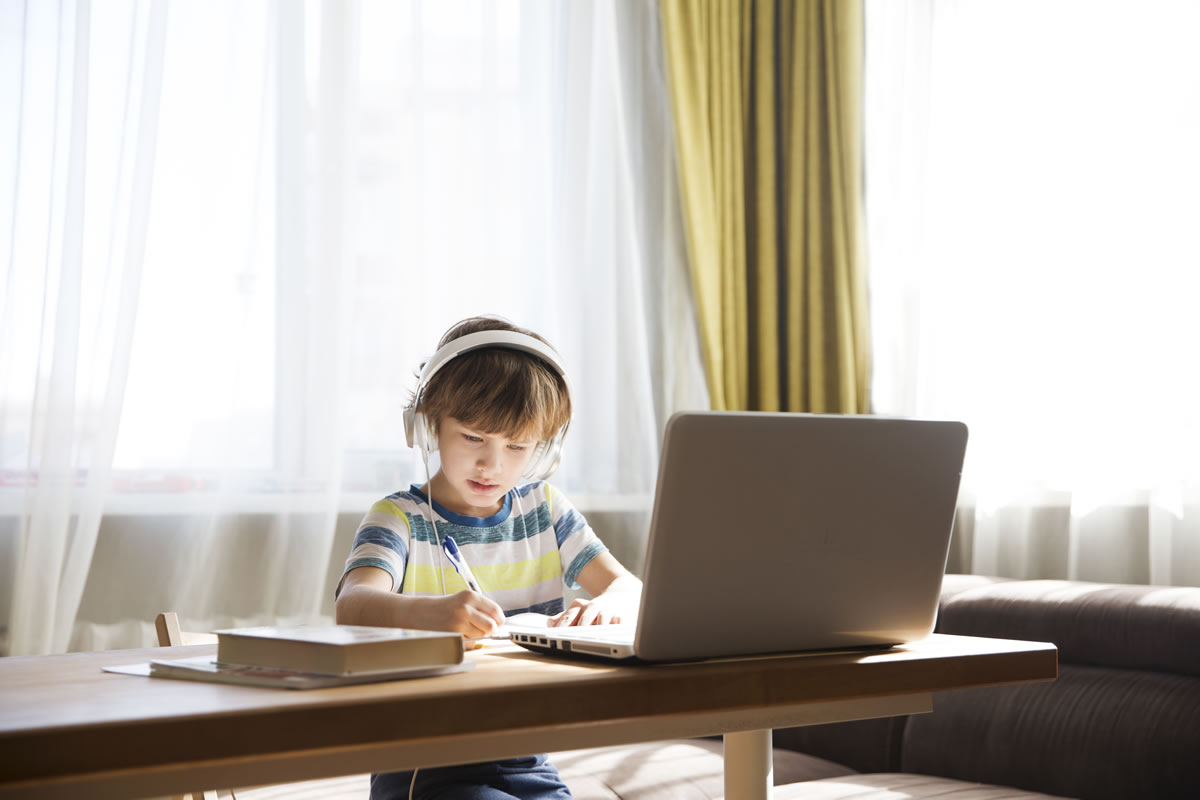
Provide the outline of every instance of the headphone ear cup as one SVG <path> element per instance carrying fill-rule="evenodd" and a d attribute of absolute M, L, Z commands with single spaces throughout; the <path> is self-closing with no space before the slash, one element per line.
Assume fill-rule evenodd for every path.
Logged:
<path fill-rule="evenodd" d="M 437 449 L 437 437 L 429 424 L 425 415 L 410 408 L 404 411 L 404 420 L 406 439 L 409 446 L 427 452 L 431 452 Z"/>
<path fill-rule="evenodd" d="M 403 423 L 407 446 L 411 448 L 418 446 L 415 433 L 416 425 L 416 414 L 415 409 L 411 407 L 406 407 L 403 412 Z"/>
<path fill-rule="evenodd" d="M 419 429 L 423 448 L 428 453 L 432 453 L 438 449 L 438 437 L 425 414 L 418 414 L 418 431 Z"/>
<path fill-rule="evenodd" d="M 551 439 L 542 441 L 537 444 L 523 475 L 523 482 L 534 482 L 548 479 L 557 468 L 561 454 L 562 435 L 560 433 Z"/>
<path fill-rule="evenodd" d="M 539 480 L 543 480 L 545 476 L 543 475 L 546 449 L 548 442 L 542 441 L 536 445 L 522 477 L 524 482 L 535 482 Z"/>

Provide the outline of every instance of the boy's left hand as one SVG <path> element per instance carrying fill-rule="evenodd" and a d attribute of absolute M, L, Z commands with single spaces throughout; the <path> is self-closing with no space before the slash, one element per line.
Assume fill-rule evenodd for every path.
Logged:
<path fill-rule="evenodd" d="M 582 596 L 572 602 L 563 613 L 552 616 L 546 623 L 549 627 L 559 627 L 571 625 L 615 625 L 619 622 L 631 622 L 637 619 L 637 608 L 642 600 L 642 582 L 633 576 L 608 553 L 599 553 L 580 573 L 580 584 L 583 589 L 594 596 L 592 600 L 584 600 Z"/>
<path fill-rule="evenodd" d="M 617 624 L 622 621 L 622 610 L 611 602 L 614 598 L 607 598 L 602 595 L 593 599 L 577 599 L 564 611 L 548 620 L 547 625 L 552 627 L 565 626 Z"/>
<path fill-rule="evenodd" d="M 552 627 L 615 624 L 634 621 L 637 615 L 640 598 L 641 583 L 631 576 L 611 581 L 607 589 L 592 599 L 576 598 L 566 610 L 550 618 L 547 624 Z"/>

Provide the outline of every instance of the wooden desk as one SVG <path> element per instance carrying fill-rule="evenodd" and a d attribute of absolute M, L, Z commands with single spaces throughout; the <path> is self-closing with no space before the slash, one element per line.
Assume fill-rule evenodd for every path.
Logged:
<path fill-rule="evenodd" d="M 103 673 L 102 666 L 214 653 L 214 645 L 0 659 L 0 798 L 141 797 L 190 790 L 293 781 L 328 776 L 447 764 L 590 746 L 727 733 L 727 784 L 731 796 L 768 796 L 770 728 L 929 711 L 932 692 L 992 684 L 1049 680 L 1057 676 L 1057 651 L 1051 644 L 936 635 L 909 646 L 881 654 L 828 654 L 695 664 L 632 667 L 548 660 L 506 644 L 470 652 L 476 669 L 451 676 L 309 691 L 274 690 Z"/>

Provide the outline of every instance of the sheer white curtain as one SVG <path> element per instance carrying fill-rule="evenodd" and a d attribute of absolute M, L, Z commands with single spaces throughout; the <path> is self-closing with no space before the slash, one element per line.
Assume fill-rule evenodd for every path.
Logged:
<path fill-rule="evenodd" d="M 14 654 L 65 649 L 87 575 L 109 482 L 117 429 L 129 366 L 129 351 L 143 268 L 146 221 L 156 145 L 165 16 L 161 7 L 123 8 L 114 15 L 97 15 L 87 2 L 65 11 L 58 5 L 5 1 L 2 7 L 0 71 L 0 235 L 0 441 L 0 536 L 10 649 Z"/>
<path fill-rule="evenodd" d="M 1156 0 L 1138 5 L 1070 0 L 1006 3 L 869 0 L 867 7 L 867 160 L 877 412 L 961 418 L 972 427 L 951 569 L 1003 575 L 1167 584 L 1200 584 L 1200 372 L 1194 352 L 1200 329 L 1194 306 L 1200 291 L 1200 242 L 1194 234 L 1200 199 L 1200 54 L 1191 41 L 1200 24 L 1200 6 L 1179 0 Z"/>
<path fill-rule="evenodd" d="M 189 628 L 326 618 L 347 532 L 375 498 L 423 478 L 398 421 L 417 367 L 450 323 L 477 313 L 499 313 L 548 336 L 573 368 L 578 410 L 557 482 L 635 569 L 656 470 L 660 430 L 672 409 L 707 406 L 686 276 L 655 3 L 426 2 L 155 2 L 34 4 L 2 0 L 0 171 L 0 242 L 4 247 L 0 396 L 0 603 L 10 654 L 140 645 L 149 641 L 154 612 L 175 609 Z"/>

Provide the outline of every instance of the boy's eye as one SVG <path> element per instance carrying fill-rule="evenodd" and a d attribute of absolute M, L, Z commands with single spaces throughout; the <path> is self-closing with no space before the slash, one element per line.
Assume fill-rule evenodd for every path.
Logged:
<path fill-rule="evenodd" d="M 468 441 L 474 443 L 478 443 L 483 441 L 481 437 L 470 434 L 465 434 L 464 432 L 463 437 Z"/>
<path fill-rule="evenodd" d="M 516 451 L 522 451 L 526 449 L 527 445 L 519 444 L 509 444 L 509 449 Z"/>

